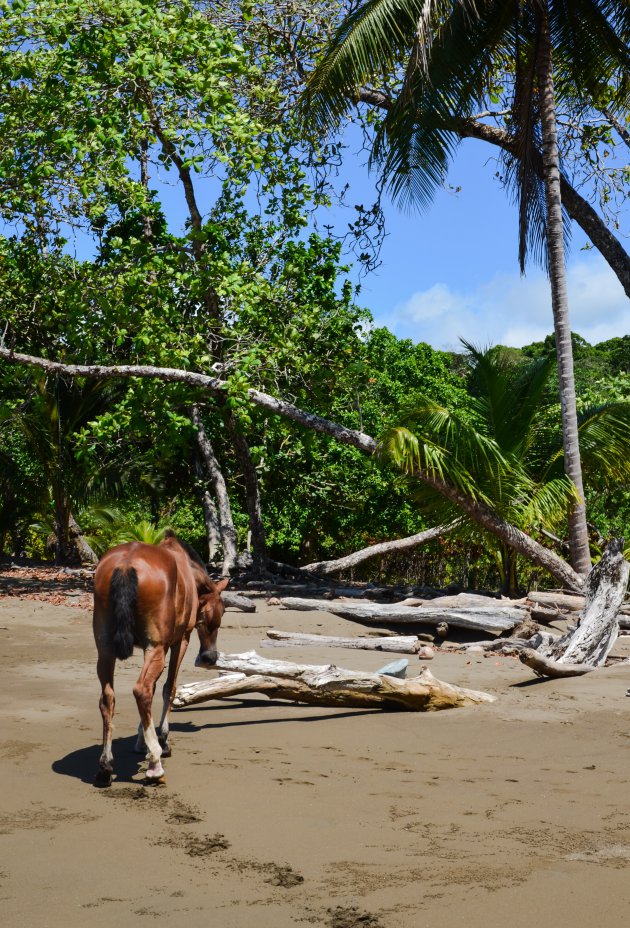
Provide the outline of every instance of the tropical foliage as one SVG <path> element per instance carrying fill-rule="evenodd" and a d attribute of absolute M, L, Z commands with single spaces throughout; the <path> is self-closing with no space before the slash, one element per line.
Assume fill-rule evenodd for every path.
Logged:
<path fill-rule="evenodd" d="M 135 379 L 103 383 L 0 366 L 0 551 L 72 560 L 83 543 L 98 553 L 127 537 L 156 540 L 167 525 L 200 550 L 221 552 L 232 524 L 242 551 L 294 564 L 335 556 L 435 524 L 451 512 L 443 496 L 414 485 L 385 459 L 375 460 L 250 404 L 247 390 L 260 389 L 348 427 L 384 438 L 398 462 L 415 461 L 561 551 L 567 534 L 563 511 L 575 495 L 561 471 L 559 379 L 548 357 L 555 341 L 509 350 L 450 355 L 376 329 L 347 273 L 352 249 L 367 268 L 374 265 L 383 228 L 380 208 L 357 205 L 341 235 L 327 226 L 326 204 L 344 199 L 335 175 L 346 154 L 340 133 L 324 136 L 317 121 L 301 122 L 295 106 L 310 70 L 335 75 L 324 49 L 349 8 L 354 25 L 339 46 L 344 55 L 356 37 L 373 51 L 343 60 L 349 82 L 322 112 L 325 125 L 364 80 L 381 94 L 379 106 L 357 117 L 388 177 L 428 198 L 461 135 L 460 123 L 436 124 L 456 101 L 462 118 L 487 97 L 515 111 L 532 47 L 532 6 L 524 4 L 518 58 L 508 61 L 517 41 L 496 3 L 481 4 L 475 19 L 476 43 L 457 64 L 444 58 L 463 38 L 462 28 L 441 28 L 460 5 L 421 5 L 412 2 L 251 4 L 134 0 L 0 0 L 0 345 L 67 362 L 175 367 L 222 378 L 228 389 L 212 396 L 182 384 Z M 594 551 L 627 523 L 628 506 L 623 438 L 629 352 L 624 338 L 593 348 L 574 335 L 578 396 Z M 507 584 L 516 582 L 506 551 L 471 529 L 404 563 L 382 562 L 392 573 L 432 582 L 495 582 L 494 550 Z M 622 89 L 608 57 L 597 99 L 615 115 Z M 559 59 L 560 91 L 576 113 L 581 99 L 567 60 Z M 408 69 L 408 51 L 422 51 L 412 19 L 426 10 L 427 59 Z M 536 244 L 541 227 L 540 181 L 532 182 L 533 206 L 524 211 Z M 494 71 L 479 63 L 479 41 L 492 32 Z M 409 126 L 414 163 L 412 173 L 399 173 Z M 446 81 L 446 91 L 421 87 L 425 72 Z M 197 408 L 211 451 L 201 455 Z M 513 150 L 507 174 L 520 182 L 518 155 Z M 391 42 L 385 26 L 391 12 L 400 31 Z M 592 136 L 587 149 L 600 155 L 604 137 Z M 522 128 L 505 117 L 513 139 Z M 412 97 L 416 122 L 405 124 Z M 613 0 L 602 13 L 616 17 Z"/>
<path fill-rule="evenodd" d="M 512 352 L 499 348 L 482 351 L 464 342 L 468 367 L 469 415 L 464 418 L 458 410 L 449 409 L 426 397 L 410 409 L 398 425 L 387 430 L 381 440 L 382 451 L 404 472 L 412 475 L 417 467 L 447 479 L 470 497 L 484 502 L 510 522 L 531 533 L 566 531 L 567 505 L 576 489 L 564 474 L 562 440 L 558 402 L 544 402 L 555 363 L 553 355 L 522 363 L 515 362 Z M 587 485 L 593 489 L 629 483 L 630 475 L 630 401 L 615 401 L 584 407 L 579 419 L 580 441 Z M 460 514 L 456 507 L 424 485 L 415 490 L 417 502 L 439 522 L 447 521 Z M 513 551 L 490 536 L 483 541 L 496 551 L 505 591 L 516 591 L 516 558 Z M 474 537 L 478 526 L 469 524 L 467 537 Z"/>

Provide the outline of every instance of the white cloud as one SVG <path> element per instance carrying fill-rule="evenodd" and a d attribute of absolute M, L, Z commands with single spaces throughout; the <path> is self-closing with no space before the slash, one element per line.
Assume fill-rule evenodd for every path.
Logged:
<path fill-rule="evenodd" d="M 486 282 L 468 291 L 456 290 L 441 282 L 424 291 L 414 293 L 409 299 L 383 314 L 375 313 L 377 324 L 388 326 L 397 336 L 427 342 L 437 348 L 458 349 L 460 336 L 480 347 L 499 343 L 517 347 L 541 340 L 553 330 L 549 282 L 542 271 L 533 271 L 523 278 L 516 274 L 497 274 Z M 569 303 L 572 329 L 592 344 L 630 333 L 630 303 L 615 275 L 599 255 L 582 255 L 569 266 L 568 275 Z"/>

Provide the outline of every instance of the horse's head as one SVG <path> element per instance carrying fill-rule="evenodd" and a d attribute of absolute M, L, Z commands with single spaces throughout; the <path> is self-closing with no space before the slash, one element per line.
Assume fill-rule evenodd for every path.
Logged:
<path fill-rule="evenodd" d="M 203 591 L 200 591 L 196 625 L 200 642 L 200 651 L 194 665 L 204 667 L 211 667 L 216 663 L 218 656 L 216 644 L 218 633 L 225 607 L 220 594 L 227 586 L 229 582 L 229 577 L 216 582 L 208 580 Z"/>

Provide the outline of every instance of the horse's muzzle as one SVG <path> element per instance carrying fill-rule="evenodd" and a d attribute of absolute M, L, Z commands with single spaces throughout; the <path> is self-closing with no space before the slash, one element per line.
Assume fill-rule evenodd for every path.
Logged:
<path fill-rule="evenodd" d="M 200 651 L 198 656 L 195 662 L 195 666 L 200 667 L 211 667 L 216 664 L 218 657 L 218 652 L 216 648 L 213 647 L 204 651 Z"/>

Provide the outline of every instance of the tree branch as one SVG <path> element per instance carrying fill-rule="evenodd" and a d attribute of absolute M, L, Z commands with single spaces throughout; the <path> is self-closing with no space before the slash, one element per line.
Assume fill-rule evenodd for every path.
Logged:
<path fill-rule="evenodd" d="M 452 531 L 460 524 L 460 520 L 456 520 L 451 523 L 437 526 L 405 538 L 375 544 L 338 559 L 316 562 L 304 566 L 302 569 L 325 575 L 333 574 L 357 565 L 367 560 L 382 554 L 387 554 L 419 546 L 444 535 Z"/>
<path fill-rule="evenodd" d="M 416 468 L 414 475 L 460 507 L 472 520 L 551 573 L 564 586 L 578 592 L 582 586 L 582 578 L 560 557 L 505 520 L 488 506 L 468 497 L 437 475 Z M 0 357 L 9 362 L 37 367 L 51 373 L 60 373 L 75 377 L 106 379 L 138 377 L 158 379 L 167 382 L 181 382 L 220 394 L 227 389 L 227 382 L 196 372 L 142 365 L 122 365 L 118 366 L 66 364 L 15 352 L 11 349 L 0 347 Z M 342 443 L 350 445 L 369 455 L 375 454 L 379 448 L 375 439 L 365 433 L 348 428 L 250 387 L 246 392 L 252 403 L 315 431 L 326 434 Z"/>
<path fill-rule="evenodd" d="M 561 194 L 562 202 L 569 215 L 582 229 L 612 269 L 622 285 L 627 296 L 630 297 L 630 256 L 590 204 L 575 189 L 563 175 L 561 175 Z M 453 118 L 448 127 L 464 138 L 473 138 L 488 142 L 516 156 L 516 144 L 508 132 L 503 129 L 473 119 Z M 358 101 L 384 109 L 392 108 L 392 100 L 383 92 L 363 87 L 358 94 Z M 533 164 L 537 174 L 542 177 L 542 157 L 540 153 Z"/>
<path fill-rule="evenodd" d="M 630 297 L 630 256 L 589 203 L 578 193 L 562 173 L 560 179 L 562 202 L 569 215 L 582 229 L 607 262 L 621 283 L 627 296 Z M 505 130 L 472 120 L 458 119 L 456 123 L 456 130 L 463 138 L 470 137 L 489 142 L 512 154 L 516 154 L 516 147 L 512 138 Z M 542 177 L 542 157 L 539 153 L 534 159 L 533 166 L 537 174 Z"/>

